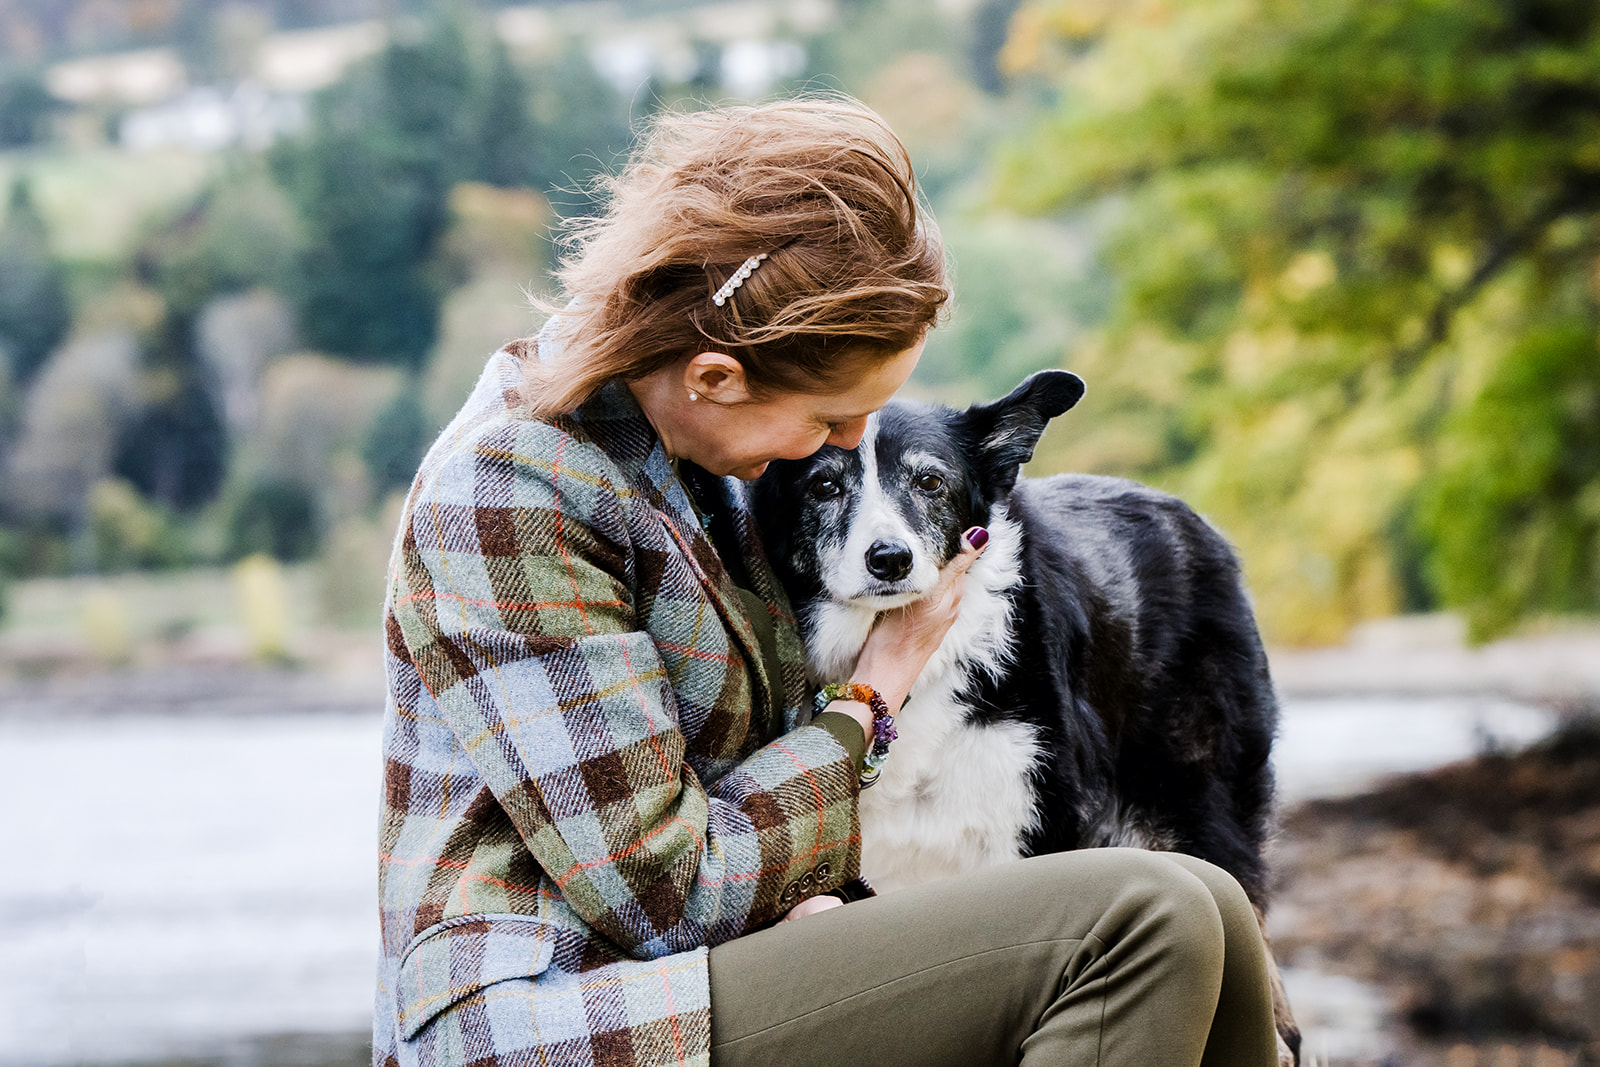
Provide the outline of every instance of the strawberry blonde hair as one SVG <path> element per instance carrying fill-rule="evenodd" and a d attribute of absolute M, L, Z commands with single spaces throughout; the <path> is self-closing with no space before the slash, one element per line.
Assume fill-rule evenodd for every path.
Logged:
<path fill-rule="evenodd" d="M 563 239 L 569 250 L 556 274 L 568 304 L 559 313 L 560 358 L 548 363 L 527 359 L 525 400 L 533 415 L 545 417 L 572 410 L 612 378 L 637 379 L 700 351 L 722 351 L 741 362 L 752 391 L 837 391 L 870 365 L 916 345 L 950 298 L 938 229 L 920 199 L 909 155 L 881 117 L 859 102 L 844 97 L 812 98 L 659 116 L 645 130 L 640 144 L 618 175 L 601 180 L 608 206 L 602 215 L 575 222 Z M 748 257 L 764 252 L 768 257 L 720 307 L 711 299 Z"/>

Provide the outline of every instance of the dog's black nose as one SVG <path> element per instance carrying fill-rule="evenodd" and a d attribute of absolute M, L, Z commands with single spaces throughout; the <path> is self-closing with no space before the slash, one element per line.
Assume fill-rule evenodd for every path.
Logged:
<path fill-rule="evenodd" d="M 910 571 L 912 563 L 912 554 L 910 548 L 898 542 L 884 541 L 875 541 L 866 552 L 866 564 L 869 571 L 874 577 L 884 581 L 897 581 L 904 578 Z"/>

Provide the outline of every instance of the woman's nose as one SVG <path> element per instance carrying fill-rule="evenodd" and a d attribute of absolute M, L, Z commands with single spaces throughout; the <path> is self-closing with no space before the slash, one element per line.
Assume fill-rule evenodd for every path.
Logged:
<path fill-rule="evenodd" d="M 868 418 L 864 416 L 841 424 L 830 433 L 826 443 L 848 450 L 856 448 L 863 437 Z"/>

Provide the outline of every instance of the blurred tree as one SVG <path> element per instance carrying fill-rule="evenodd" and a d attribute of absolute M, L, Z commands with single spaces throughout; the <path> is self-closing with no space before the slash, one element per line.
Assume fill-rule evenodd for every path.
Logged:
<path fill-rule="evenodd" d="M 51 123 L 56 114 L 64 110 L 65 104 L 51 94 L 39 74 L 32 71 L 8 70 L 0 74 L 0 148 L 30 147 L 46 142 L 51 137 Z"/>
<path fill-rule="evenodd" d="M 142 402 L 137 412 L 127 421 L 119 438 L 113 470 L 149 498 L 175 510 L 190 511 L 214 499 L 227 471 L 228 441 L 225 422 L 207 370 L 196 349 L 193 315 L 170 310 L 158 328 L 143 343 L 141 377 Z"/>
<path fill-rule="evenodd" d="M 374 482 L 374 488 L 380 496 L 409 485 L 427 448 L 437 433 L 437 426 L 426 415 L 419 383 L 414 380 L 407 383 L 374 421 L 363 444 L 362 457 Z"/>
<path fill-rule="evenodd" d="M 158 320 L 143 336 L 139 386 L 140 402 L 119 433 L 113 470 L 158 506 L 189 512 L 213 500 L 220 490 L 227 470 L 229 435 L 217 365 L 201 351 L 200 324 L 220 297 L 265 285 L 287 285 L 299 241 L 298 223 L 283 195 L 258 165 L 237 165 L 205 189 L 186 211 L 152 232 L 134 252 L 134 268 L 138 280 L 155 291 Z M 236 396 L 253 388 L 253 381 L 227 381 Z"/>
<path fill-rule="evenodd" d="M 482 110 L 479 143 L 480 156 L 472 170 L 471 176 L 486 183 L 504 188 L 532 186 L 540 183 L 539 134 L 531 112 L 531 86 L 512 59 L 503 42 L 497 36 L 490 39 L 490 52 Z"/>
<path fill-rule="evenodd" d="M 311 490 L 295 483 L 268 479 L 250 485 L 229 510 L 225 555 L 232 561 L 260 554 L 267 554 L 286 563 L 311 558 L 320 544 L 320 528 L 315 497 Z"/>
<path fill-rule="evenodd" d="M 561 43 L 549 58 L 534 65 L 530 75 L 531 111 L 537 133 L 534 156 L 535 164 L 529 185 L 550 194 L 551 206 L 567 218 L 593 210 L 595 203 L 591 188 L 594 177 L 608 171 L 612 163 L 630 147 L 631 135 L 628 103 L 609 82 L 602 78 L 576 41 Z"/>
<path fill-rule="evenodd" d="M 397 38 L 370 63 L 317 99 L 310 138 L 281 152 L 280 169 L 306 223 L 307 243 L 293 290 L 306 338 L 315 346 L 355 359 L 416 368 L 423 366 L 436 334 L 440 292 L 427 267 L 446 222 L 446 197 L 451 184 L 466 177 L 477 156 L 480 104 L 473 78 L 475 59 L 463 14 L 451 12 L 432 19 L 427 32 L 416 40 Z"/>
<path fill-rule="evenodd" d="M 1085 226 L 1072 227 L 990 214 L 973 219 L 958 217 L 944 221 L 943 234 L 954 267 L 955 297 L 949 322 L 932 332 L 914 378 L 921 385 L 958 386 L 963 399 L 1003 396 L 1030 372 L 1060 364 L 1066 350 L 1085 327 L 1102 321 L 1108 299 L 1105 276 L 1087 256 L 1092 236 Z"/>
<path fill-rule="evenodd" d="M 246 291 L 220 296 L 208 302 L 196 320 L 196 348 L 215 379 L 232 436 L 252 429 L 259 410 L 260 381 L 269 361 L 293 351 L 297 346 L 293 313 L 278 292 L 264 288 L 253 288 Z"/>
<path fill-rule="evenodd" d="M 608 166 L 630 137 L 626 103 L 597 73 L 580 48 L 562 47 L 550 61 L 523 72 L 488 28 L 459 6 L 442 6 L 415 37 L 398 35 L 382 53 L 316 101 L 310 136 L 278 151 L 278 171 L 304 222 L 305 243 L 292 292 L 308 342 L 333 354 L 415 370 L 424 366 L 436 337 L 445 281 L 434 260 L 448 220 L 447 197 L 452 185 L 466 181 L 575 190 L 557 199 L 560 211 L 587 211 L 589 179 Z"/>
<path fill-rule="evenodd" d="M 1590 0 L 1396 0 L 1379 6 L 1354 0 L 1037 0 L 1019 11 L 1003 62 L 1055 72 L 1062 90 L 1060 105 L 1002 157 L 1004 201 L 1038 212 L 1108 203 L 1120 218 L 1106 250 L 1121 293 L 1108 327 L 1082 356 L 1120 387 L 1111 395 L 1089 375 L 1090 395 L 1159 428 L 1159 449 L 1134 470 L 1188 494 L 1239 541 L 1271 633 L 1279 639 L 1332 639 L 1356 619 L 1405 607 L 1404 557 L 1417 553 L 1436 603 L 1466 610 L 1480 639 L 1530 612 L 1600 608 L 1600 461 L 1589 416 L 1600 368 L 1596 259 L 1600 256 L 1600 9 Z M 1162 383 L 1132 381 L 1120 366 L 1146 366 Z"/>
<path fill-rule="evenodd" d="M 1600 377 L 1593 324 L 1566 324 L 1528 333 L 1495 369 L 1480 391 L 1446 418 L 1439 439 L 1437 470 L 1421 486 L 1417 524 L 1433 549 L 1428 557 L 1429 577 L 1447 602 L 1468 605 L 1475 628 L 1489 634 L 1511 625 L 1530 604 L 1556 611 L 1594 611 L 1600 566 Z"/>
<path fill-rule="evenodd" d="M 70 534 L 82 528 L 86 498 L 90 487 L 108 475 L 116 449 L 118 431 L 138 401 L 138 343 L 130 334 L 119 332 L 87 334 L 62 344 L 46 363 L 23 399 L 20 431 L 9 453 L 0 503 L 4 518 L 21 528 L 37 527 Z"/>
<path fill-rule="evenodd" d="M 115 479 L 106 479 L 93 486 L 88 495 L 89 536 L 95 569 L 103 573 L 138 568 L 172 567 L 189 562 L 188 549 L 183 531 L 168 512 L 142 498 L 128 483 Z"/>
<path fill-rule="evenodd" d="M 285 194 L 257 162 L 240 160 L 207 186 L 185 211 L 150 234 L 135 252 L 135 268 L 142 281 L 156 288 L 175 311 L 195 316 L 215 297 L 263 286 L 281 291 L 292 285 L 297 257 L 304 242 L 301 222 Z"/>
<path fill-rule="evenodd" d="M 30 185 L 26 179 L 19 179 L 12 184 L 4 225 L 0 229 L 0 345 L 8 358 L 12 378 L 19 388 L 27 384 L 65 335 L 72 321 L 63 272 L 51 251 L 45 227 L 33 203 Z"/>
<path fill-rule="evenodd" d="M 259 384 L 259 409 L 241 437 L 223 511 L 233 511 L 250 496 L 251 487 L 267 484 L 293 487 L 309 500 L 313 525 L 308 534 L 315 543 L 344 517 L 363 513 L 374 501 L 374 475 L 368 471 L 361 455 L 373 426 L 406 385 L 406 378 L 396 368 L 356 364 L 319 354 L 302 352 L 276 358 L 265 369 Z"/>

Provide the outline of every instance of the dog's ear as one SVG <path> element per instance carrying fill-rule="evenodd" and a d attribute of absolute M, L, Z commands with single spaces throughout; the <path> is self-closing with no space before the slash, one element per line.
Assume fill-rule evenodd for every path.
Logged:
<path fill-rule="evenodd" d="M 1031 459 L 1038 441 L 1050 420 L 1072 408 L 1085 393 L 1085 385 L 1077 375 L 1063 370 L 1048 370 L 1034 373 L 1003 399 L 970 407 L 962 417 L 991 501 L 1000 499 L 1014 487 L 1022 465 Z"/>

